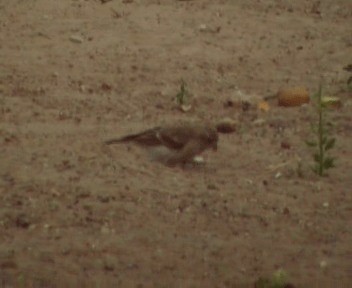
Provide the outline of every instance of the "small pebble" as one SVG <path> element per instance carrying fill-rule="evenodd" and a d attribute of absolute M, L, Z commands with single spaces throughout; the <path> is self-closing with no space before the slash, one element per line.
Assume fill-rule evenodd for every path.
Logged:
<path fill-rule="evenodd" d="M 197 164 L 201 164 L 205 162 L 204 158 L 201 156 L 196 156 L 193 158 L 193 162 Z"/>
<path fill-rule="evenodd" d="M 69 39 L 71 42 L 76 43 L 81 43 L 83 42 L 83 38 L 77 35 L 72 35 Z"/>
<path fill-rule="evenodd" d="M 206 31 L 208 28 L 206 24 L 202 24 L 199 26 L 199 30 L 202 32 Z"/>
<path fill-rule="evenodd" d="M 266 120 L 261 118 L 259 118 L 255 120 L 252 122 L 255 126 L 261 126 L 266 123 Z"/>
<path fill-rule="evenodd" d="M 322 261 L 321 260 L 319 264 L 320 268 L 326 268 L 327 266 L 327 261 L 323 260 Z"/>
<path fill-rule="evenodd" d="M 277 179 L 281 177 L 282 175 L 279 171 L 277 174 L 276 172 L 275 178 Z"/>

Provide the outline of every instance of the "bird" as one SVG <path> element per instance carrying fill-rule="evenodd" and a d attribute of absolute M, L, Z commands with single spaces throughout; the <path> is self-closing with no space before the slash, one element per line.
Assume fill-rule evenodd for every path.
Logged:
<path fill-rule="evenodd" d="M 117 138 L 110 139 L 104 142 L 106 145 L 126 143 L 130 142 L 148 148 L 160 148 L 164 150 L 164 153 L 156 152 L 157 157 L 153 157 L 168 165 L 173 166 L 179 164 L 185 164 L 189 162 L 192 162 L 195 157 L 200 155 L 205 150 L 210 149 L 217 150 L 218 138 L 219 140 L 217 127 L 209 123 L 187 122 L 179 122 L 175 124 L 168 124 L 151 128 L 135 134 L 130 134 Z"/>

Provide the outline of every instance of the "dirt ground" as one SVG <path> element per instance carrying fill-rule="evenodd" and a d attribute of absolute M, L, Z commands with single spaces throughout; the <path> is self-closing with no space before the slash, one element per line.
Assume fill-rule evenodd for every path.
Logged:
<path fill-rule="evenodd" d="M 0 7 L 0 287 L 254 287 L 254 280 L 284 268 L 295 287 L 352 287 L 352 190 L 351 163 L 352 98 L 346 84 L 350 74 L 342 68 L 352 62 L 352 2 L 348 0 L 266 0 L 144 0 L 113 0 L 103 4 L 97 0 L 2 0 Z M 104 146 L 104 139 L 182 119 L 216 120 L 229 116 L 240 122 L 236 133 L 221 135 L 218 152 L 205 152 L 205 165 L 171 168 L 150 160 L 143 149 L 130 145 Z M 327 177 L 318 177 L 311 170 L 312 152 L 303 142 L 312 136 L 310 125 L 318 118 L 311 103 L 302 107 L 284 108 L 271 99 L 269 111 L 260 111 L 255 104 L 264 97 L 275 94 L 280 87 L 305 86 L 312 95 L 323 80 L 325 94 L 340 97 L 343 107 L 327 111 L 337 143 L 331 154 L 336 157 L 336 164 Z M 175 96 L 180 88 L 182 78 L 192 94 L 193 109 L 185 114 L 175 108 Z"/>

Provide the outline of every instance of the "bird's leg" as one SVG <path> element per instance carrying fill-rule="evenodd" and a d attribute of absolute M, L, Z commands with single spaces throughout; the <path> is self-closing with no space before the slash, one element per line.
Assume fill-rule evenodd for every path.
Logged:
<path fill-rule="evenodd" d="M 198 141 L 194 140 L 192 140 L 187 143 L 181 150 L 176 153 L 175 153 L 167 160 L 167 164 L 172 166 L 176 164 L 183 163 L 185 163 L 193 159 L 193 157 L 197 155 L 203 151 L 204 149 L 203 145 Z"/>

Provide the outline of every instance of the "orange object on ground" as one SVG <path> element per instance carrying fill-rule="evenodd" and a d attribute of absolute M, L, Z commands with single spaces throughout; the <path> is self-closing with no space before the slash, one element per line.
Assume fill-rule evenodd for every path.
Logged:
<path fill-rule="evenodd" d="M 306 88 L 304 87 L 292 87 L 290 88 L 280 89 L 277 94 L 279 106 L 290 107 L 300 106 L 306 103 L 309 103 L 310 100 L 308 92 Z"/>

